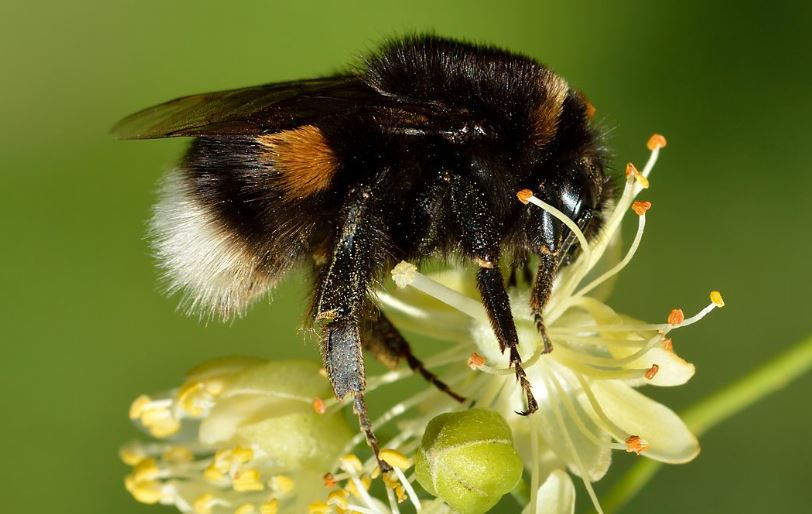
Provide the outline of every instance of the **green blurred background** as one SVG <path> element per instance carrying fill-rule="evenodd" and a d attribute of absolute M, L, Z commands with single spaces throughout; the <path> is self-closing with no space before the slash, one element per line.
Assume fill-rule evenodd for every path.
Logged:
<path fill-rule="evenodd" d="M 676 348 L 699 368 L 694 381 L 676 390 L 647 391 L 680 410 L 758 365 L 810 332 L 810 213 L 809 118 L 812 113 L 809 49 L 810 2 L 484 2 L 360 2 L 180 1 L 59 1 L 4 2 L 0 8 L 0 113 L 0 172 L 2 176 L 2 310 L 0 511 L 11 513 L 159 513 L 168 509 L 136 504 L 123 489 L 117 446 L 136 435 L 125 414 L 134 396 L 174 385 L 188 366 L 218 355 L 238 353 L 276 357 L 317 356 L 317 350 L 298 333 L 307 291 L 301 278 L 288 281 L 248 317 L 229 326 L 200 324 L 175 312 L 176 300 L 162 296 L 144 233 L 159 176 L 181 153 L 184 141 L 120 142 L 108 137 L 108 128 L 124 114 L 180 95 L 329 73 L 389 36 L 419 29 L 488 42 L 537 57 L 587 93 L 611 132 L 616 167 L 645 158 L 644 140 L 655 130 L 666 135 L 669 141 L 646 198 L 654 202 L 642 251 L 616 286 L 614 306 L 637 317 L 660 320 L 676 305 L 691 313 L 706 303 L 709 289 L 721 289 L 729 306 L 703 322 L 677 334 Z M 703 452 L 694 463 L 664 469 L 627 508 L 626 512 L 808 512 L 812 491 L 809 478 L 812 377 L 808 376 L 703 436 Z M 634 458 L 616 453 L 616 465 L 597 489 L 604 492 Z M 579 495 L 579 512 L 589 507 L 585 495 Z"/>

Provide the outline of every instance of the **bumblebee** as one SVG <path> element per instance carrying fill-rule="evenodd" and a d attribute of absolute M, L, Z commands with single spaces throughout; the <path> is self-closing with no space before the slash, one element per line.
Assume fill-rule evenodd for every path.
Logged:
<path fill-rule="evenodd" d="M 239 315 L 277 284 L 293 267 L 305 263 L 313 268 L 314 284 L 309 318 L 320 327 L 322 360 L 337 398 L 353 395 L 354 408 L 371 449 L 378 455 L 378 444 L 366 414 L 364 350 L 392 367 L 403 361 L 443 391 L 463 401 L 415 358 L 406 340 L 369 297 L 372 286 L 400 260 L 417 262 L 430 258 L 461 261 L 477 268 L 477 286 L 503 354 L 506 350 L 527 400 L 526 415 L 538 409 L 517 350 L 518 340 L 501 266 L 511 269 L 509 283 L 516 280 L 518 270 L 532 285 L 529 305 L 547 352 L 553 349 L 545 330 L 543 311 L 558 271 L 578 249 L 572 231 L 543 209 L 529 209 L 516 199 L 516 192 L 527 188 L 571 218 L 589 237 L 599 231 L 602 209 L 612 197 L 599 133 L 591 124 L 592 108 L 583 95 L 543 65 L 530 58 L 496 48 L 431 36 L 413 36 L 391 41 L 348 72 L 332 76 L 182 97 L 131 115 L 114 126 L 114 135 L 127 139 L 195 137 L 179 165 L 165 179 L 152 223 L 155 250 L 173 291 L 182 291 L 189 310 L 226 319 Z M 539 263 L 534 278 L 529 269 L 530 261 Z"/>

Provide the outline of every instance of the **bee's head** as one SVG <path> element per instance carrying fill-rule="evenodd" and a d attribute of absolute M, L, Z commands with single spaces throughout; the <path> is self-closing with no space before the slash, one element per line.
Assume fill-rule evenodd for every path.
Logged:
<path fill-rule="evenodd" d="M 580 92 L 567 87 L 562 79 L 550 80 L 546 93 L 535 112 L 535 120 L 527 157 L 529 174 L 526 180 L 528 187 L 537 197 L 560 211 L 578 225 L 588 237 L 596 233 L 602 221 L 602 211 L 613 194 L 606 173 L 605 155 L 599 133 L 590 123 L 594 109 Z M 533 245 L 538 244 L 550 251 L 557 252 L 568 234 L 568 230 L 561 221 L 545 211 L 533 209 L 525 227 Z"/>

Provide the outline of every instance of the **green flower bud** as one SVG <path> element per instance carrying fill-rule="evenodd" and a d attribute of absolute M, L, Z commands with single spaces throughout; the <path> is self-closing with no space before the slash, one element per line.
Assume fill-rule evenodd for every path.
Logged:
<path fill-rule="evenodd" d="M 472 409 L 467 411 L 441 414 L 430 421 L 424 434 L 421 445 L 415 457 L 415 470 L 418 481 L 427 491 L 439 497 L 461 514 L 480 514 L 486 512 L 497 503 L 502 496 L 512 490 L 521 478 L 523 464 L 513 446 L 511 430 L 503 418 L 492 410 Z"/>

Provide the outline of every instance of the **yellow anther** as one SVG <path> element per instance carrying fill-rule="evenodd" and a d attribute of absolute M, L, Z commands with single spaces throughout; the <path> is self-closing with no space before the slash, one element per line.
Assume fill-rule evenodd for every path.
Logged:
<path fill-rule="evenodd" d="M 204 478 L 209 481 L 213 482 L 217 482 L 221 480 L 225 477 L 225 474 L 218 469 L 214 463 L 213 463 L 206 467 L 203 473 Z"/>
<path fill-rule="evenodd" d="M 356 455 L 352 454 L 348 454 L 343 456 L 339 460 L 339 464 L 342 470 L 353 475 L 358 474 L 363 470 L 363 465 L 360 459 Z"/>
<path fill-rule="evenodd" d="M 178 392 L 176 397 L 178 405 L 190 415 L 195 417 L 204 415 L 204 411 L 201 405 L 201 401 L 206 395 L 204 383 L 198 382 L 190 382 L 183 385 Z"/>
<path fill-rule="evenodd" d="M 132 475 L 135 481 L 140 482 L 151 480 L 157 477 L 160 470 L 155 460 L 151 458 L 144 459 L 134 467 Z"/>
<path fill-rule="evenodd" d="M 193 503 L 193 511 L 197 514 L 211 514 L 213 506 L 216 500 L 215 496 L 211 493 L 204 493 L 195 499 Z"/>
<path fill-rule="evenodd" d="M 307 508 L 307 514 L 330 514 L 330 510 L 331 510 L 330 506 L 326 503 L 322 501 L 316 501 L 309 504 Z"/>
<path fill-rule="evenodd" d="M 385 461 L 385 462 L 402 470 L 406 470 L 412 466 L 413 464 L 412 460 L 397 450 L 391 449 L 384 449 L 379 452 L 380 458 Z"/>
<path fill-rule="evenodd" d="M 348 500 L 349 496 L 348 491 L 341 489 L 330 492 L 327 498 L 327 503 L 331 505 L 335 505 L 343 508 L 347 507 L 349 503 Z"/>
<path fill-rule="evenodd" d="M 650 183 L 646 177 L 642 175 L 633 163 L 628 163 L 626 167 L 626 177 L 633 176 L 635 180 L 639 185 L 645 189 L 649 188 Z"/>
<path fill-rule="evenodd" d="M 647 147 L 650 151 L 654 151 L 656 149 L 663 148 L 667 146 L 667 142 L 665 137 L 659 134 L 654 134 L 647 140 Z"/>
<path fill-rule="evenodd" d="M 247 447 L 242 447 L 238 446 L 234 447 L 231 453 L 233 460 L 240 464 L 244 464 L 250 462 L 254 457 L 254 453 L 252 449 Z"/>
<path fill-rule="evenodd" d="M 279 504 L 277 499 L 270 499 L 260 505 L 260 514 L 278 514 L 279 510 Z"/>
<path fill-rule="evenodd" d="M 468 366 L 472 369 L 476 370 L 481 366 L 485 364 L 486 360 L 484 357 L 475 352 L 472 352 L 468 360 Z"/>
<path fill-rule="evenodd" d="M 522 189 L 516 193 L 518 200 L 524 204 L 528 204 L 530 199 L 534 196 L 534 193 L 529 189 Z"/>
<path fill-rule="evenodd" d="M 324 401 L 320 398 L 319 399 L 318 397 L 313 399 L 312 404 L 313 409 L 316 413 L 320 414 L 324 414 L 326 411 L 326 405 Z"/>
<path fill-rule="evenodd" d="M 681 324 L 684 320 L 684 314 L 682 309 L 672 309 L 669 314 L 667 320 L 670 325 L 676 326 Z"/>
<path fill-rule="evenodd" d="M 146 458 L 146 454 L 144 453 L 143 449 L 139 447 L 130 446 L 122 448 L 119 452 L 119 456 L 124 463 L 130 466 L 134 466 L 136 465 Z"/>
<path fill-rule="evenodd" d="M 293 491 L 295 487 L 295 481 L 289 476 L 280 474 L 272 477 L 268 482 L 269 487 L 276 492 L 283 494 L 287 494 Z"/>
<path fill-rule="evenodd" d="M 181 424 L 179 420 L 172 418 L 167 418 L 153 423 L 148 426 L 150 434 L 154 437 L 159 438 L 165 438 L 174 435 L 180 430 Z"/>
<path fill-rule="evenodd" d="M 636 453 L 638 456 L 648 448 L 648 442 L 644 440 L 639 436 L 635 435 L 632 435 L 627 438 L 625 442 L 627 446 L 625 450 L 629 453 Z"/>
<path fill-rule="evenodd" d="M 154 481 L 137 482 L 131 491 L 130 491 L 134 499 L 140 503 L 149 504 L 154 504 L 159 502 L 161 498 L 161 486 L 159 482 Z"/>
<path fill-rule="evenodd" d="M 243 470 L 236 473 L 233 478 L 233 489 L 238 492 L 255 491 L 259 491 L 264 490 L 265 486 L 261 481 L 261 476 L 258 470 L 252 469 L 247 470 Z"/>
<path fill-rule="evenodd" d="M 150 397 L 146 395 L 140 395 L 133 401 L 130 407 L 129 412 L 129 417 L 132 421 L 140 418 L 148 404 L 152 401 Z"/>
<path fill-rule="evenodd" d="M 631 208 L 638 216 L 642 216 L 652 207 L 652 203 L 647 201 L 633 201 Z"/>
<path fill-rule="evenodd" d="M 165 461 L 177 463 L 190 462 L 194 460 L 194 453 L 189 448 L 182 446 L 172 446 L 165 451 L 162 455 Z"/>
<path fill-rule="evenodd" d="M 234 514 L 253 514 L 257 511 L 256 510 L 253 504 L 248 503 L 244 504 L 243 504 L 236 509 L 234 510 Z"/>
<path fill-rule="evenodd" d="M 215 452 L 212 465 L 218 469 L 224 472 L 229 470 L 234 460 L 233 450 L 229 448 L 221 448 Z"/>
<path fill-rule="evenodd" d="M 655 377 L 658 372 L 660 368 L 658 364 L 654 363 L 656 364 L 652 364 L 650 368 L 646 370 L 646 371 L 644 375 L 646 379 L 651 380 Z"/>
<path fill-rule="evenodd" d="M 710 299 L 712 303 L 716 306 L 720 308 L 725 306 L 725 305 L 724 301 L 720 292 L 715 290 L 710 292 Z"/>

